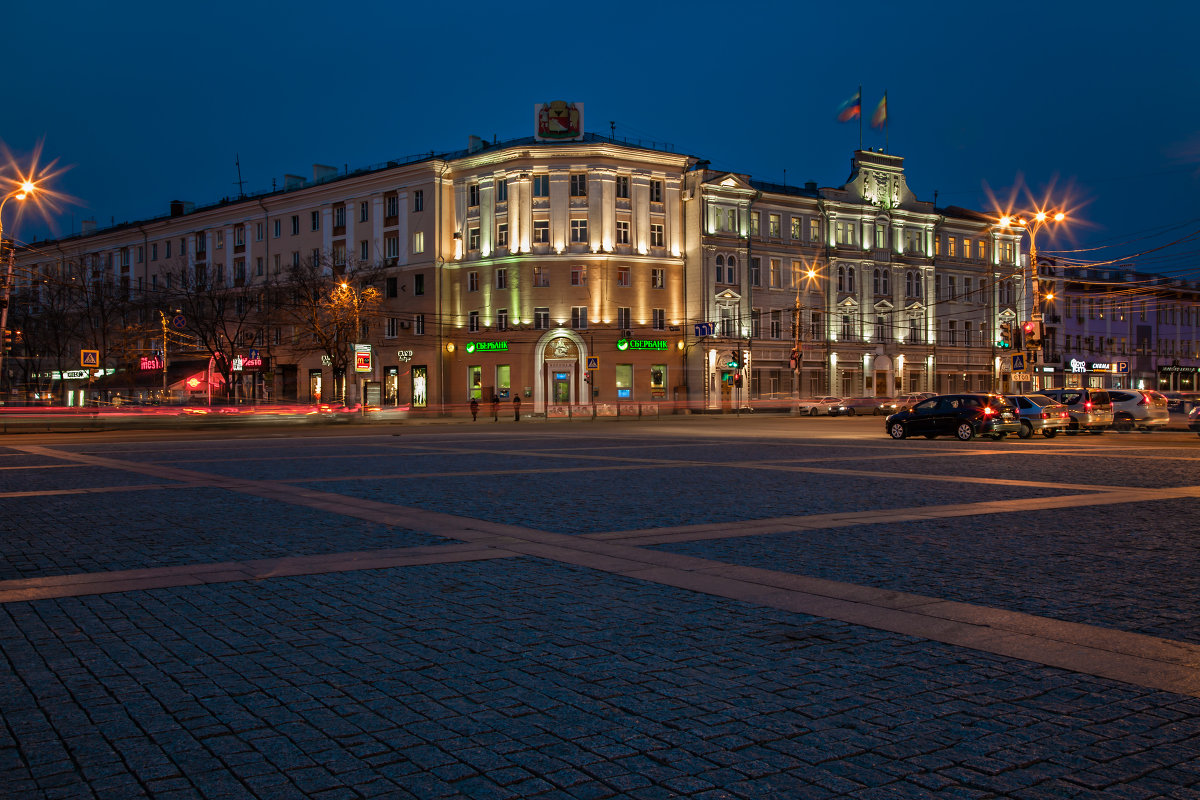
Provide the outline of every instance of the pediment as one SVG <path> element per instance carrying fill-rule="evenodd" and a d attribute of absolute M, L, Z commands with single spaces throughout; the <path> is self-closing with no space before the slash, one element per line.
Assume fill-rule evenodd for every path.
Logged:
<path fill-rule="evenodd" d="M 880 300 L 874 304 L 873 308 L 877 311 L 882 312 L 891 312 L 895 307 L 889 300 Z"/>
<path fill-rule="evenodd" d="M 728 288 L 715 295 L 715 299 L 719 301 L 740 301 L 741 295 L 731 289 Z"/>
<path fill-rule="evenodd" d="M 857 307 L 859 304 L 856 298 L 852 295 L 846 295 L 838 301 L 837 306 L 843 308 L 850 308 Z"/>
<path fill-rule="evenodd" d="M 712 178 L 705 182 L 706 188 L 711 191 L 716 190 L 722 190 L 737 193 L 752 193 L 755 191 L 748 181 L 743 177 L 734 173 L 726 173 L 724 175 Z"/>
<path fill-rule="evenodd" d="M 905 307 L 904 310 L 914 313 L 919 313 L 924 311 L 925 307 L 922 303 L 918 301 L 914 301 Z"/>

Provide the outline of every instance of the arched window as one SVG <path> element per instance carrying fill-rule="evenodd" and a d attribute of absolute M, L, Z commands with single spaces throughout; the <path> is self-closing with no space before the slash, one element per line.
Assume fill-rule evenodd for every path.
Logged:
<path fill-rule="evenodd" d="M 847 268 L 847 291 L 851 293 L 855 292 L 855 268 L 851 266 Z"/>
<path fill-rule="evenodd" d="M 878 296 L 881 292 L 881 272 L 877 267 L 873 272 L 873 293 Z"/>
<path fill-rule="evenodd" d="M 724 278 L 724 256 L 719 254 L 715 257 L 716 273 L 716 282 L 719 283 L 723 282 Z"/>
<path fill-rule="evenodd" d="M 890 270 L 885 268 L 882 272 L 882 293 L 885 295 L 890 295 Z"/>
<path fill-rule="evenodd" d="M 905 273 L 905 296 L 910 298 L 915 296 L 914 291 L 914 286 L 913 273 L 910 271 Z"/>
<path fill-rule="evenodd" d="M 837 289 L 840 293 L 845 291 L 845 267 L 839 265 L 837 273 Z"/>
<path fill-rule="evenodd" d="M 731 255 L 728 259 L 727 266 L 727 283 L 732 284 L 738 284 L 737 267 L 737 258 Z"/>

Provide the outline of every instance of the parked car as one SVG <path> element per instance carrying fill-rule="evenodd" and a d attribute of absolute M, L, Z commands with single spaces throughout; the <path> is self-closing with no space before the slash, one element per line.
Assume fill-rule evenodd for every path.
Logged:
<path fill-rule="evenodd" d="M 1113 424 L 1113 406 L 1108 390 L 1089 388 L 1044 389 L 1041 393 L 1067 406 L 1072 422 L 1065 432 L 1070 436 L 1082 431 L 1087 431 L 1094 434 L 1101 434 Z"/>
<path fill-rule="evenodd" d="M 891 398 L 879 397 L 853 397 L 843 399 L 840 405 L 830 410 L 831 415 L 838 415 L 851 416 L 869 414 L 883 414 L 880 408 L 883 403 L 889 402 Z"/>
<path fill-rule="evenodd" d="M 1113 426 L 1114 430 L 1128 432 L 1136 428 L 1144 432 L 1149 432 L 1155 429 L 1164 427 L 1170 423 L 1170 413 L 1167 399 L 1162 393 L 1151 390 L 1108 390 L 1112 400 L 1114 417 Z"/>
<path fill-rule="evenodd" d="M 798 408 L 798 413 L 814 416 L 823 414 L 828 415 L 832 413 L 831 409 L 842 404 L 842 399 L 837 397 L 825 397 L 817 399 L 800 401 Z"/>
<path fill-rule="evenodd" d="M 1067 407 L 1046 395 L 1038 394 L 1010 396 L 1017 409 L 1021 429 L 1017 435 L 1023 439 L 1030 438 L 1034 432 L 1039 432 L 1047 438 L 1053 438 L 1061 430 L 1065 430 L 1070 424 L 1070 415 Z"/>
<path fill-rule="evenodd" d="M 915 392 L 901 395 L 894 399 L 886 400 L 877 407 L 876 413 L 887 415 L 909 408 L 922 400 L 936 396 L 936 394 L 931 392 Z"/>
<path fill-rule="evenodd" d="M 1005 397 L 993 394 L 958 394 L 937 396 L 923 400 L 909 409 L 890 415 L 885 422 L 885 429 L 892 438 L 899 439 L 919 435 L 932 439 L 939 435 L 953 435 L 963 441 L 968 441 L 978 435 L 988 436 L 994 440 L 1002 439 L 1010 433 L 1019 433 L 1021 429 L 1016 407 Z"/>
<path fill-rule="evenodd" d="M 1188 428 L 1192 431 L 1200 435 L 1200 405 L 1196 405 L 1188 414 Z"/>
<path fill-rule="evenodd" d="M 1186 419 L 1193 408 L 1200 404 L 1200 392 L 1180 391 L 1167 391 L 1162 393 L 1167 399 L 1169 413 L 1173 415 L 1177 414 Z"/>

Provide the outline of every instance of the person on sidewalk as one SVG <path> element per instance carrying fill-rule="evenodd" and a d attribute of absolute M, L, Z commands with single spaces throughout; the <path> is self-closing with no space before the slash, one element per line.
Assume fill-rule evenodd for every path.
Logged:
<path fill-rule="evenodd" d="M 491 401 L 494 422 L 498 422 L 498 417 L 500 402 L 499 394 L 493 393 Z"/>
<path fill-rule="evenodd" d="M 514 393 L 513 401 L 514 405 L 514 421 L 519 421 L 520 417 L 520 411 L 521 399 L 519 395 Z"/>
<path fill-rule="evenodd" d="M 477 416 L 479 408 L 479 404 L 477 398 L 472 398 L 470 402 L 470 411 L 472 416 L 472 420 L 477 422 Z"/>

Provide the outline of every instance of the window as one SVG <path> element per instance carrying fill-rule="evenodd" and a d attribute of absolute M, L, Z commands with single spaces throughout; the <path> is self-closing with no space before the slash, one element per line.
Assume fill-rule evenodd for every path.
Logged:
<path fill-rule="evenodd" d="M 653 268 L 651 271 L 651 289 L 665 289 L 665 269 L 661 268 Z"/>
<path fill-rule="evenodd" d="M 475 292 L 479 290 L 479 273 L 476 271 L 469 271 L 467 274 L 467 292 Z"/>
<path fill-rule="evenodd" d="M 570 176 L 570 195 L 573 197 L 583 197 L 587 195 L 587 175 L 580 173 L 572 173 Z"/>
<path fill-rule="evenodd" d="M 955 320 L 947 320 L 946 344 L 951 345 L 957 345 L 957 325 Z"/>
<path fill-rule="evenodd" d="M 495 182 L 496 192 L 496 203 L 506 202 L 508 198 L 507 187 L 507 179 L 500 179 Z"/>
<path fill-rule="evenodd" d="M 291 231 L 292 235 L 298 235 L 300 231 L 300 220 L 299 215 L 291 215 Z"/>
<path fill-rule="evenodd" d="M 873 270 L 873 293 L 877 295 L 881 294 L 881 270 L 877 268 Z"/>
<path fill-rule="evenodd" d="M 300 268 L 300 255 L 299 251 L 293 251 L 292 256 L 292 268 Z"/>
<path fill-rule="evenodd" d="M 761 276 L 761 259 L 758 257 L 751 257 L 749 275 L 751 285 L 757 287 L 762 285 Z"/>
<path fill-rule="evenodd" d="M 503 331 L 508 329 L 508 311 L 505 307 L 497 310 L 496 324 L 497 330 Z"/>
<path fill-rule="evenodd" d="M 413 193 L 413 213 L 423 211 L 423 190 L 415 190 Z"/>
<path fill-rule="evenodd" d="M 652 309 L 652 328 L 656 330 L 665 330 L 665 309 L 657 308 Z"/>
<path fill-rule="evenodd" d="M 508 223 L 500 223 L 497 225 L 496 236 L 496 243 L 497 247 L 508 247 Z"/>
<path fill-rule="evenodd" d="M 413 244 L 412 253 L 424 253 L 424 232 L 418 231 L 413 233 Z"/>
<path fill-rule="evenodd" d="M 385 237 L 385 258 L 392 259 L 398 258 L 399 252 L 399 237 L 393 234 Z"/>
<path fill-rule="evenodd" d="M 394 277 L 387 277 L 385 281 L 385 296 L 388 298 L 394 298 L 398 296 L 398 278 L 393 276 Z"/>
<path fill-rule="evenodd" d="M 414 317 L 414 322 L 413 329 L 415 335 L 425 335 L 425 318 L 424 314 L 416 314 Z"/>
<path fill-rule="evenodd" d="M 772 310 L 770 318 L 770 338 L 774 339 L 778 339 L 782 338 L 782 315 L 780 310 Z"/>
<path fill-rule="evenodd" d="M 617 268 L 617 287 L 630 287 L 630 267 L 626 266 L 622 266 Z"/>
<path fill-rule="evenodd" d="M 480 250 L 480 227 L 470 227 L 468 230 L 468 250 Z"/>
<path fill-rule="evenodd" d="M 820 237 L 820 223 L 819 219 L 814 217 L 809 219 L 809 241 L 818 241 Z"/>
<path fill-rule="evenodd" d="M 768 221 L 768 235 L 772 238 L 779 238 L 781 235 L 781 218 L 779 214 L 769 214 Z"/>
<path fill-rule="evenodd" d="M 136 263 L 143 263 L 144 255 L 144 246 L 138 246 L 137 249 Z"/>
<path fill-rule="evenodd" d="M 956 280 L 955 276 L 948 276 L 948 295 L 947 299 L 952 300 L 957 300 L 956 285 Z"/>
<path fill-rule="evenodd" d="M 801 239 L 801 226 L 802 220 L 798 217 L 791 217 L 791 239 L 796 240 Z"/>
<path fill-rule="evenodd" d="M 1012 264 L 1015 259 L 1015 243 L 1011 241 L 1002 242 L 1002 252 L 1001 259 L 1003 263 Z"/>
<path fill-rule="evenodd" d="M 549 328 L 549 309 L 546 307 L 536 307 L 534 310 L 534 328 L 540 330 L 544 330 Z"/>
<path fill-rule="evenodd" d="M 571 286 L 584 286 L 587 282 L 587 278 L 586 267 L 582 266 L 573 266 L 571 270 Z"/>
<path fill-rule="evenodd" d="M 835 242 L 839 245 L 853 245 L 855 242 L 855 233 L 856 227 L 854 221 L 837 221 L 835 224 Z"/>
<path fill-rule="evenodd" d="M 571 243 L 586 243 L 588 239 L 587 219 L 572 219 L 570 222 L 570 239 Z"/>
<path fill-rule="evenodd" d="M 841 332 L 841 338 L 844 340 L 850 340 L 852 333 L 852 324 L 850 315 L 842 315 Z"/>
<path fill-rule="evenodd" d="M 622 199 L 628 199 L 630 195 L 630 178 L 627 176 L 618 176 L 616 179 L 616 197 Z"/>
<path fill-rule="evenodd" d="M 262 257 L 256 257 L 256 276 L 264 276 L 264 261 Z"/>
<path fill-rule="evenodd" d="M 478 183 L 473 183 L 468 186 L 468 207 L 476 207 L 480 205 L 480 187 Z"/>
<path fill-rule="evenodd" d="M 628 245 L 630 242 L 630 222 L 626 220 L 618 220 L 616 223 L 616 244 L 621 245 Z"/>
<path fill-rule="evenodd" d="M 750 235 L 757 236 L 760 230 L 759 221 L 760 216 L 758 212 L 754 212 L 749 215 L 750 227 Z"/>
<path fill-rule="evenodd" d="M 615 364 L 615 381 L 618 399 L 631 399 L 633 388 L 633 364 Z"/>
<path fill-rule="evenodd" d="M 156 242 L 151 245 L 151 261 L 158 261 L 158 246 Z"/>
<path fill-rule="evenodd" d="M 333 264 L 340 266 L 345 265 L 346 261 L 346 247 L 343 241 L 333 243 L 332 252 Z"/>
<path fill-rule="evenodd" d="M 628 330 L 631 326 L 631 309 L 628 307 L 618 307 L 617 312 L 616 323 L 617 327 L 623 331 Z"/>
<path fill-rule="evenodd" d="M 956 252 L 956 248 L 957 242 L 955 237 L 947 237 L 947 255 L 950 257 L 955 257 L 957 253 Z"/>
<path fill-rule="evenodd" d="M 980 239 L 977 243 L 977 249 L 978 253 L 977 258 L 982 261 L 982 260 L 986 260 L 986 244 L 985 240 Z"/>
<path fill-rule="evenodd" d="M 716 270 L 715 275 L 715 280 L 718 284 L 724 282 L 725 278 L 724 272 L 725 264 L 725 259 L 723 255 L 718 254 L 715 258 L 715 266 Z"/>
<path fill-rule="evenodd" d="M 390 195 L 386 197 L 385 208 L 385 217 L 398 217 L 398 196 L 394 195 Z"/>
<path fill-rule="evenodd" d="M 223 249 L 224 239 L 224 230 L 217 230 L 215 233 L 215 249 Z"/>
<path fill-rule="evenodd" d="M 281 220 L 275 219 L 272 225 L 273 234 L 273 238 L 280 238 L 281 234 Z"/>
<path fill-rule="evenodd" d="M 495 271 L 495 289 L 503 290 L 508 288 L 507 273 L 507 268 L 497 268 Z"/>
<path fill-rule="evenodd" d="M 318 248 L 313 248 L 311 251 L 311 263 L 315 266 L 321 264 L 321 250 Z"/>
<path fill-rule="evenodd" d="M 650 246 L 655 247 L 663 247 L 665 242 L 664 233 L 664 226 L 661 224 L 650 224 Z"/>
<path fill-rule="evenodd" d="M 737 257 L 730 255 L 727 260 L 726 273 L 726 282 L 730 284 L 738 284 L 737 263 Z"/>
<path fill-rule="evenodd" d="M 535 220 L 533 223 L 533 242 L 536 244 L 545 244 L 549 242 L 549 220 Z"/>
<path fill-rule="evenodd" d="M 837 269 L 837 281 L 836 283 L 838 292 L 846 292 L 845 273 L 845 267 L 840 265 Z"/>
<path fill-rule="evenodd" d="M 659 203 L 663 202 L 663 181 L 659 180 L 650 180 L 650 202 L 655 203 Z"/>
<path fill-rule="evenodd" d="M 385 338 L 396 338 L 398 334 L 399 322 L 398 318 L 386 318 Z"/>
<path fill-rule="evenodd" d="M 781 260 L 773 258 L 769 260 L 769 284 L 770 288 L 781 288 L 782 284 L 782 275 Z"/>
<path fill-rule="evenodd" d="M 875 247 L 878 249 L 885 249 L 887 246 L 887 230 L 886 225 L 875 225 Z"/>
<path fill-rule="evenodd" d="M 234 246 L 241 247 L 245 245 L 245 226 L 239 225 L 234 230 Z"/>
<path fill-rule="evenodd" d="M 875 324 L 875 331 L 874 336 L 877 341 L 888 341 L 888 328 L 885 316 L 877 314 Z"/>
<path fill-rule="evenodd" d="M 539 287 L 543 288 L 550 286 L 550 277 L 548 268 L 540 266 L 535 266 L 533 272 L 533 279 L 534 287 Z"/>
<path fill-rule="evenodd" d="M 171 241 L 164 241 L 164 258 L 171 258 Z"/>
<path fill-rule="evenodd" d="M 360 250 L 359 257 L 360 261 L 365 262 L 369 260 L 370 245 L 369 240 L 360 240 Z"/>
<path fill-rule="evenodd" d="M 414 295 L 420 296 L 425 294 L 425 282 L 423 273 L 418 273 L 413 276 L 414 286 Z"/>
<path fill-rule="evenodd" d="M 369 218 L 369 207 L 367 201 L 360 201 L 359 208 L 359 222 L 367 222 Z"/>
<path fill-rule="evenodd" d="M 320 230 L 320 211 L 313 211 L 310 213 L 311 219 L 311 230 L 316 231 Z"/>
<path fill-rule="evenodd" d="M 549 176 L 546 174 L 533 175 L 532 186 L 533 197 L 540 198 L 549 196 Z"/>
<path fill-rule="evenodd" d="M 473 310 L 468 313 L 468 332 L 477 332 L 480 330 L 479 315 L 479 311 Z"/>
<path fill-rule="evenodd" d="M 346 223 L 346 210 L 344 205 L 340 205 L 334 208 L 334 226 L 340 228 L 344 228 Z"/>

